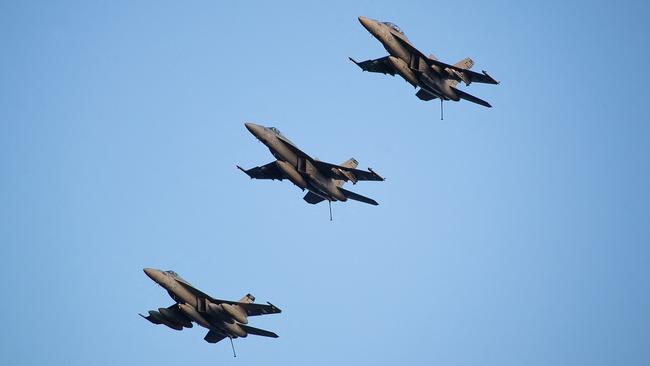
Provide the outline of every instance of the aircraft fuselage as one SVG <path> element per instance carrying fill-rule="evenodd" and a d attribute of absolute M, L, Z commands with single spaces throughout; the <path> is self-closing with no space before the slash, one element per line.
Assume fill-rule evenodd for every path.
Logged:
<path fill-rule="evenodd" d="M 404 64 L 397 65 L 391 60 L 392 65 L 404 79 L 413 85 L 413 81 L 416 81 L 418 86 L 445 100 L 452 100 L 456 101 L 461 100 L 451 87 L 441 75 L 442 70 L 436 70 L 433 66 L 429 66 L 419 55 L 415 54 L 404 45 L 404 43 L 411 44 L 406 36 L 396 31 L 387 25 L 378 21 L 364 17 L 359 17 L 360 22 L 383 46 L 390 55 L 402 61 Z M 404 72 L 399 69 L 405 66 L 415 75 L 416 80 L 412 79 L 408 72 Z"/>
<path fill-rule="evenodd" d="M 145 267 L 144 271 L 150 278 L 162 287 L 166 289 L 171 298 L 178 303 L 179 309 L 190 319 L 205 328 L 221 333 L 225 336 L 232 338 L 243 337 L 247 336 L 246 332 L 230 317 L 226 314 L 222 312 L 209 312 L 211 305 L 208 305 L 206 300 L 198 296 L 177 280 L 160 270 Z M 197 309 L 201 308 L 201 303 L 206 304 L 206 308 L 199 312 Z"/>
<path fill-rule="evenodd" d="M 278 168 L 282 171 L 284 176 L 301 189 L 306 189 L 326 200 L 333 201 L 346 201 L 347 199 L 340 191 L 334 180 L 325 176 L 312 164 L 310 160 L 298 154 L 286 144 L 293 144 L 285 138 L 269 128 L 252 123 L 246 123 L 245 126 L 253 135 L 269 149 L 271 153 L 277 160 Z"/>

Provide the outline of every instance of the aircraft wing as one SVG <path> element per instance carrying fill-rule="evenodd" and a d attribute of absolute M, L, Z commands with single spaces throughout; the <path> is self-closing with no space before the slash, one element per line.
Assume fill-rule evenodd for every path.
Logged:
<path fill-rule="evenodd" d="M 448 75 L 453 79 L 464 82 L 468 85 L 472 82 L 492 84 L 498 84 L 500 83 L 485 72 L 479 73 L 463 68 L 441 62 L 425 55 L 420 51 L 409 43 L 401 39 L 396 37 L 400 42 L 404 46 L 421 58 L 429 65 L 434 65 L 447 71 Z"/>
<path fill-rule="evenodd" d="M 224 303 L 232 305 L 236 305 L 247 312 L 247 316 L 259 316 L 264 315 L 281 313 L 281 310 L 274 305 L 270 303 L 265 304 L 249 303 L 236 302 L 232 301 L 222 300 L 210 298 L 210 301 L 217 304 Z"/>
<path fill-rule="evenodd" d="M 500 83 L 493 78 L 484 71 L 482 73 L 478 73 L 470 70 L 451 65 L 436 60 L 426 59 L 427 63 L 431 65 L 432 64 L 444 69 L 456 80 L 465 82 L 467 86 L 472 82 L 491 84 L 498 84 Z"/>
<path fill-rule="evenodd" d="M 320 161 L 315 161 L 314 165 L 322 171 L 330 174 L 331 177 L 346 181 L 350 181 L 354 184 L 358 181 L 383 181 L 385 179 L 374 172 L 370 167 L 368 172 L 366 171 L 347 167 L 328 163 Z"/>
<path fill-rule="evenodd" d="M 177 280 L 177 282 L 181 284 L 194 294 L 200 297 L 208 299 L 211 302 L 217 304 L 226 303 L 224 304 L 236 305 L 245 310 L 248 316 L 254 316 L 272 314 L 281 313 L 281 310 L 274 305 L 270 303 L 265 304 L 249 303 L 240 302 L 217 299 L 213 298 L 207 294 L 196 288 L 186 283 Z"/>
<path fill-rule="evenodd" d="M 389 74 L 394 76 L 396 72 L 390 63 L 387 56 L 381 58 L 368 60 L 360 62 L 357 62 L 354 58 L 349 57 L 350 60 L 358 66 L 364 71 L 373 72 L 378 73 Z"/>
<path fill-rule="evenodd" d="M 184 328 L 193 328 L 192 320 L 190 319 L 179 310 L 178 305 L 175 303 L 165 309 L 160 307 L 158 310 L 150 310 L 148 316 L 140 314 L 140 316 L 154 324 L 164 324 L 173 329 L 177 330 L 181 330 Z"/>
<path fill-rule="evenodd" d="M 252 179 L 261 179 L 282 180 L 284 177 L 282 173 L 278 167 L 275 161 L 274 161 L 265 165 L 256 167 L 246 170 L 237 165 L 238 170 L 239 169 L 249 176 Z"/>
<path fill-rule="evenodd" d="M 139 314 L 141 317 L 147 320 L 156 325 L 163 324 L 161 321 L 151 315 L 146 316 L 142 314 Z M 177 330 L 181 330 L 183 328 L 179 326 L 178 328 L 180 328 Z"/>

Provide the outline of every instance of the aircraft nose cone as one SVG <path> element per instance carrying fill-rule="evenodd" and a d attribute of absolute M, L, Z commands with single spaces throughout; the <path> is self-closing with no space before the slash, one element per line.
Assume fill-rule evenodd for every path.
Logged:
<path fill-rule="evenodd" d="M 158 270 L 151 268 L 144 268 L 143 270 L 147 276 L 151 278 L 153 280 L 155 280 L 156 275 L 158 271 Z"/>
<path fill-rule="evenodd" d="M 263 130 L 263 127 L 254 123 L 247 122 L 246 124 L 245 122 L 245 126 L 249 131 L 249 132 L 259 139 L 261 135 L 261 131 Z"/>
<path fill-rule="evenodd" d="M 372 19 L 366 17 L 360 16 L 359 15 L 358 19 L 361 24 L 368 30 L 370 31 L 374 23 Z"/>
<path fill-rule="evenodd" d="M 246 124 L 245 122 L 245 126 L 252 134 L 253 132 L 253 131 L 255 124 L 248 122 Z"/>

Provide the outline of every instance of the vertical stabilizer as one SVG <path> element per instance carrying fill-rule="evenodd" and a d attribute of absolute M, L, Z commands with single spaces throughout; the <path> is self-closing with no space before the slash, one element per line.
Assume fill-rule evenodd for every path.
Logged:
<path fill-rule="evenodd" d="M 239 300 L 239 302 L 244 303 L 252 303 L 255 301 L 255 297 L 249 293 L 250 294 L 247 294 Z"/>
<path fill-rule="evenodd" d="M 454 64 L 453 66 L 460 67 L 458 68 L 469 69 L 468 70 L 472 68 L 474 64 L 474 62 L 471 58 L 467 57 L 462 60 Z M 458 80 L 451 79 L 447 79 L 447 84 L 453 87 L 454 87 L 458 84 Z M 455 73 L 459 76 L 461 74 Z"/>
<path fill-rule="evenodd" d="M 341 166 L 348 168 L 354 169 L 355 168 L 358 166 L 358 162 L 355 158 L 351 158 L 341 164 Z"/>
<path fill-rule="evenodd" d="M 358 161 L 354 158 L 353 157 L 349 159 L 341 164 L 341 166 L 352 169 L 355 169 L 358 165 Z M 346 182 L 343 180 L 336 180 L 336 186 L 339 187 L 344 186 L 342 185 Z"/>
<path fill-rule="evenodd" d="M 467 57 L 466 58 L 454 64 L 454 66 L 465 69 L 469 69 L 468 70 L 472 68 L 474 64 L 474 62 L 471 58 Z"/>

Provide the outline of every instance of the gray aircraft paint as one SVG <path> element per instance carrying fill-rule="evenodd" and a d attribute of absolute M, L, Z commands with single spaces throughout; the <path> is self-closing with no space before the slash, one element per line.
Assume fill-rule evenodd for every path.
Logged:
<path fill-rule="evenodd" d="M 150 310 L 148 316 L 140 315 L 154 324 L 163 324 L 175 330 L 192 327 L 192 321 L 210 330 L 204 339 L 210 343 L 216 343 L 225 338 L 234 338 L 245 337 L 250 334 L 276 338 L 278 337 L 275 333 L 261 329 L 251 327 L 247 325 L 249 317 L 261 315 L 280 313 L 280 309 L 270 303 L 264 304 L 255 304 L 253 295 L 247 294 L 239 301 L 231 301 L 215 299 L 197 289 L 172 271 L 166 271 L 150 268 L 142 269 L 147 276 L 166 290 L 175 303 L 167 308 L 159 308 L 158 311 Z"/>
<path fill-rule="evenodd" d="M 347 181 L 357 182 L 363 180 L 383 181 L 384 179 L 371 169 L 365 171 L 356 169 L 357 161 L 353 158 L 340 165 L 337 165 L 319 161 L 312 158 L 301 150 L 274 127 L 267 127 L 248 122 L 244 125 L 255 137 L 267 147 L 276 160 L 265 165 L 246 170 L 237 165 L 237 167 L 253 179 L 265 179 L 280 180 L 287 179 L 300 188 L 309 192 L 304 199 L 309 203 L 314 204 L 325 200 L 330 201 L 345 201 L 351 199 L 371 204 L 377 205 L 376 201 L 341 188 L 342 184 Z M 309 194 L 319 197 L 317 199 Z"/>
<path fill-rule="evenodd" d="M 360 67 L 363 71 L 376 72 L 393 75 L 398 74 L 413 86 L 422 88 L 415 94 L 421 99 L 426 101 L 434 99 L 458 101 L 464 99 L 488 107 L 492 107 L 488 102 L 455 88 L 459 81 L 463 81 L 467 85 L 473 82 L 493 84 L 499 83 L 484 71 L 480 74 L 469 70 L 474 64 L 471 59 L 467 58 L 453 65 L 449 65 L 439 61 L 432 55 L 426 56 L 414 47 L 404 33 L 394 24 L 387 22 L 383 22 L 360 16 L 359 21 L 382 45 L 390 55 L 386 57 L 358 62 L 350 57 L 350 60 Z"/>

